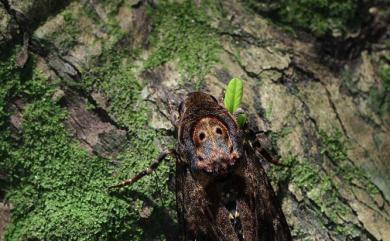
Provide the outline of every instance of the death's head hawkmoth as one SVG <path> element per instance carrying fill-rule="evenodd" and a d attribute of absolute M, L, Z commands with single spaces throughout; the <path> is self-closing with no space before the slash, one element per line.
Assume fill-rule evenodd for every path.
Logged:
<path fill-rule="evenodd" d="M 132 184 L 144 176 L 154 171 L 162 160 L 168 155 L 173 155 L 176 160 L 176 190 L 177 214 L 181 232 L 177 236 L 177 240 L 232 241 L 291 241 L 291 236 L 287 223 L 264 170 L 259 162 L 261 158 L 274 162 L 261 146 L 261 142 L 256 144 L 253 140 L 245 140 L 243 131 L 238 125 L 234 116 L 227 111 L 213 96 L 202 92 L 192 92 L 180 103 L 177 113 L 171 112 L 171 121 L 177 131 L 177 148 L 163 151 L 149 167 L 134 177 L 112 187 L 120 187 Z"/>
<path fill-rule="evenodd" d="M 241 132 L 234 118 L 225 108 L 218 104 L 217 100 L 213 96 L 200 92 L 194 92 L 189 94 L 180 106 L 179 110 L 178 131 L 178 149 L 183 155 L 188 162 L 193 173 L 197 173 L 201 172 L 213 176 L 222 176 L 232 171 L 235 165 L 239 160 L 242 155 L 242 141 Z"/>

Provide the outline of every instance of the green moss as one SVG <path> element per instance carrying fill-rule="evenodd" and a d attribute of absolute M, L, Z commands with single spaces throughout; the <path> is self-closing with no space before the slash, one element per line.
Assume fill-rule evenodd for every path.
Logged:
<path fill-rule="evenodd" d="M 108 111 L 118 124 L 128 129 L 129 147 L 118 156 L 114 158 L 122 164 L 115 169 L 117 182 L 130 177 L 143 170 L 155 159 L 159 152 L 156 146 L 156 140 L 162 140 L 160 134 L 148 126 L 148 109 L 145 103 L 140 98 L 140 93 L 142 89 L 142 85 L 135 77 L 133 71 L 134 66 L 131 64 L 135 58 L 130 52 L 125 51 L 116 55 L 104 54 L 98 62 L 103 65 L 93 68 L 87 75 L 89 76 L 85 80 L 88 89 L 101 92 L 106 96 L 109 104 Z M 170 218 L 175 218 L 175 200 L 174 193 L 168 190 L 168 182 L 169 176 L 173 174 L 175 162 L 171 161 L 163 162 L 153 176 L 149 176 L 144 178 L 129 188 L 131 190 L 142 193 L 148 199 L 156 202 L 152 206 L 149 201 L 149 205 L 154 207 L 153 211 L 155 214 L 164 211 L 170 214 Z M 161 234 L 164 229 L 163 215 L 156 215 L 150 220 L 157 223 L 147 227 L 145 232 L 142 232 L 141 240 L 150 239 L 154 240 L 153 235 Z M 163 141 L 158 144 L 166 144 Z M 140 203 L 140 198 L 136 200 Z M 176 224 L 168 224 L 173 226 Z"/>
<path fill-rule="evenodd" d="M 59 14 L 63 19 L 61 26 L 52 33 L 44 37 L 49 41 L 56 45 L 61 54 L 65 54 L 81 41 L 86 41 L 79 38 L 83 35 L 83 29 L 87 28 L 87 32 L 94 32 L 98 31 L 89 28 L 95 28 L 107 35 L 103 40 L 100 34 L 92 36 L 88 35 L 84 36 L 83 38 L 96 41 L 102 41 L 103 50 L 107 51 L 120 40 L 125 37 L 125 33 L 121 28 L 117 18 L 119 9 L 123 1 L 119 1 L 104 1 L 100 7 L 103 7 L 107 14 L 107 18 L 103 19 L 99 16 L 94 7 L 90 2 L 87 2 L 71 4 L 63 11 Z"/>
<path fill-rule="evenodd" d="M 297 28 L 301 28 L 309 30 L 317 36 L 322 36 L 326 34 L 333 33 L 345 34 L 348 30 L 352 30 L 361 23 L 363 19 L 359 12 L 359 1 L 355 0 L 297 0 L 280 0 L 269 3 L 269 1 L 255 0 L 247 0 L 252 7 L 258 8 L 260 12 L 268 11 L 270 16 L 283 23 L 291 25 Z"/>
<path fill-rule="evenodd" d="M 275 167 L 271 170 L 270 175 L 271 179 L 274 184 L 281 183 L 290 183 L 300 189 L 304 195 L 314 203 L 315 210 L 318 214 L 326 217 L 329 222 L 329 229 L 341 235 L 351 235 L 357 233 L 357 229 L 353 224 L 345 223 L 344 218 L 352 215 L 351 210 L 345 202 L 339 191 L 340 184 L 335 182 L 333 178 L 334 175 L 343 180 L 347 185 L 352 186 L 359 182 L 362 186 L 366 187 L 368 192 L 373 195 L 379 193 L 377 187 L 370 181 L 365 172 L 353 165 L 348 159 L 346 148 L 347 143 L 343 139 L 343 135 L 340 131 L 328 132 L 321 130 L 320 135 L 322 160 L 326 161 L 328 157 L 335 166 L 335 170 L 329 169 L 323 169 L 322 164 L 312 160 L 306 160 L 299 161 L 294 155 L 289 155 L 284 159 L 283 163 L 291 167 L 288 168 L 280 167 Z"/>
<path fill-rule="evenodd" d="M 128 148 L 117 156 L 112 161 L 88 154 L 72 137 L 65 128 L 63 122 L 68 116 L 67 112 L 50 99 L 56 87 L 38 73 L 34 72 L 25 78 L 21 70 L 16 67 L 14 54 L 0 63 L 0 76 L 4 82 L 0 88 L 0 123 L 1 127 L 0 144 L 0 168 L 10 175 L 9 182 L 0 184 L 7 189 L 7 198 L 13 206 L 11 223 L 6 232 L 6 240 L 161 240 L 164 232 L 169 226 L 174 228 L 174 194 L 167 189 L 168 176 L 173 172 L 174 162 L 164 162 L 156 173 L 143 179 L 125 191 L 109 193 L 107 187 L 133 175 L 148 166 L 158 153 L 155 142 L 159 135 L 156 131 L 148 127 L 147 108 L 139 98 L 141 87 L 131 73 L 131 67 L 120 55 L 114 60 L 107 59 L 103 66 L 91 71 L 90 78 L 85 80 L 90 86 L 94 86 L 107 95 L 111 104 L 110 112 L 121 124 L 129 129 Z M 23 120 L 20 143 L 16 143 L 12 140 L 9 129 L 9 119 L 8 102 L 14 98 L 22 98 L 27 104 L 23 111 Z"/>
<path fill-rule="evenodd" d="M 341 163 L 342 162 L 347 161 L 348 157 L 347 158 L 346 147 L 346 141 L 344 140 L 343 133 L 339 130 L 334 131 L 329 133 L 329 132 L 324 130 L 320 130 L 320 132 L 319 132 L 322 144 L 321 154 L 327 154 L 333 161 Z"/>
<path fill-rule="evenodd" d="M 105 52 L 110 51 L 113 47 L 116 44 L 125 37 L 126 33 L 122 29 L 117 18 L 118 16 L 119 9 L 123 4 L 123 0 L 117 0 L 113 1 L 103 1 L 104 8 L 107 13 L 107 20 L 102 20 L 96 12 L 95 8 L 88 3 L 83 4 L 83 12 L 93 20 L 94 24 L 97 24 L 98 28 L 102 29 L 109 37 L 109 39 L 103 42 L 103 48 Z"/>
<path fill-rule="evenodd" d="M 123 52 L 115 55 L 111 55 L 107 53 L 102 55 L 98 62 L 100 65 L 95 67 L 85 74 L 86 77 L 84 78 L 85 88 L 91 91 L 102 92 L 107 99 L 109 106 L 109 112 L 119 124 L 133 130 L 137 130 L 142 127 L 147 123 L 146 107 L 144 103 L 141 103 L 139 98 L 142 87 L 140 82 L 135 77 L 133 71 L 134 66 L 130 63 L 135 59 L 133 55 L 127 52 Z"/>
<path fill-rule="evenodd" d="M 78 24 L 77 19 L 70 11 L 66 11 L 63 13 L 64 23 L 64 29 L 61 30 L 65 35 L 63 39 L 62 38 L 59 47 L 62 49 L 68 49 L 77 43 L 77 39 L 81 33 L 81 29 L 79 27 L 79 22 Z"/>
<path fill-rule="evenodd" d="M 273 102 L 271 102 L 267 107 L 265 112 L 264 115 L 265 113 L 265 118 L 269 119 L 272 115 L 273 107 Z"/>
<path fill-rule="evenodd" d="M 106 160 L 89 156 L 87 152 L 81 149 L 77 143 L 73 141 L 65 129 L 62 123 L 66 116 L 65 112 L 58 106 L 47 98 L 42 97 L 28 105 L 24 113 L 23 130 L 23 144 L 15 150 L 10 161 L 14 166 L 9 169 L 15 181 L 13 189 L 7 193 L 7 198 L 15 207 L 12 213 L 12 222 L 7 231 L 6 240 L 23 240 L 27 239 L 50 240 L 91 240 L 110 236 L 110 232 L 120 233 L 121 229 L 116 230 L 112 225 L 116 220 L 115 216 L 123 218 L 119 222 L 125 226 L 125 220 L 130 218 L 131 214 L 128 210 L 129 203 L 109 196 L 104 189 L 113 180 L 109 166 Z"/>
<path fill-rule="evenodd" d="M 341 73 L 341 76 L 342 84 L 349 92 L 352 96 L 359 94 L 360 90 L 358 89 L 356 81 L 354 78 L 353 73 L 349 68 L 345 68 Z"/>
<path fill-rule="evenodd" d="M 370 90 L 369 97 L 368 101 L 371 108 L 388 124 L 390 124 L 390 64 L 390 60 L 385 59 L 381 61 L 378 72 L 381 81 L 379 85 L 373 86 Z M 390 58 L 389 54 L 386 58 Z"/>
<path fill-rule="evenodd" d="M 191 1 L 187 0 L 180 3 L 161 2 L 156 9 L 151 10 L 150 15 L 152 17 L 154 30 L 151 42 L 153 47 L 153 51 L 150 57 L 146 62 L 145 69 L 151 69 L 169 61 L 178 61 L 178 65 L 183 80 L 189 80 L 196 84 L 195 89 L 201 89 L 205 75 L 209 72 L 211 68 L 218 60 L 218 53 L 220 48 L 217 37 L 208 24 L 208 19 L 203 8 L 199 8 Z"/>
<path fill-rule="evenodd" d="M 233 53 L 232 53 L 234 58 L 240 66 L 244 66 L 245 64 L 243 62 L 240 50 L 237 46 L 237 49 L 236 47 Z"/>
<path fill-rule="evenodd" d="M 6 56 L 1 56 L 0 63 L 0 79 L 2 80 L 2 84 L 0 86 L 0 159 L 6 161 L 10 154 L 11 144 L 9 141 L 10 137 L 10 132 L 8 124 L 8 120 L 10 114 L 8 110 L 8 100 L 14 98 L 15 95 L 17 95 L 16 90 L 20 89 L 19 73 L 17 70 L 15 62 L 15 53 L 12 53 L 10 57 Z M 0 169 L 4 169 L 5 161 L 0 161 Z M 17 51 L 18 47 L 14 49 Z"/>
<path fill-rule="evenodd" d="M 346 147 L 347 143 L 344 139 L 342 132 L 339 130 L 329 133 L 321 129 L 320 134 L 322 145 L 321 153 L 328 155 L 331 160 L 336 163 L 338 168 L 337 173 L 338 175 L 348 182 L 351 187 L 356 183 L 361 183 L 366 189 L 370 194 L 374 195 L 379 193 L 379 189 L 372 182 L 365 171 L 358 167 L 352 164 L 348 159 Z"/>
<path fill-rule="evenodd" d="M 78 43 L 78 39 L 81 33 L 80 24 L 78 21 L 78 15 L 77 17 L 78 12 L 73 12 L 69 10 L 66 10 L 61 13 L 61 15 L 63 18 L 63 23 L 61 27 L 62 28 L 57 29 L 54 33 L 47 36 L 47 39 L 55 44 L 62 53 L 66 53 L 73 47 Z"/>
<path fill-rule="evenodd" d="M 275 150 L 278 150 L 278 140 L 285 137 L 291 133 L 293 132 L 293 128 L 292 128 L 288 126 L 284 126 L 280 131 L 276 132 L 271 132 L 270 135 L 272 146 Z M 271 111 L 270 111 L 272 114 L 272 105 L 269 106 L 271 106 Z M 268 115 L 266 114 L 266 116 L 270 116 Z M 266 113 L 268 111 L 267 109 Z"/>
<path fill-rule="evenodd" d="M 346 224 L 342 219 L 350 210 L 348 206 L 343 201 L 338 191 L 337 187 L 330 177 L 317 165 L 309 160 L 300 163 L 296 157 L 290 155 L 284 160 L 284 164 L 290 165 L 289 169 L 278 167 L 273 168 L 270 174 L 271 180 L 275 183 L 291 183 L 300 189 L 307 198 L 309 198 L 316 205 L 311 205 L 320 216 L 325 216 L 329 223 L 324 224 L 329 225 L 329 229 L 334 231 L 342 235 L 350 234 L 354 229 L 353 225 Z"/>
<path fill-rule="evenodd" d="M 123 3 L 123 2 L 127 2 L 123 0 L 102 0 L 98 3 L 100 3 L 104 6 L 105 10 L 105 12 L 107 12 L 110 17 L 114 17 L 117 16 L 117 13 L 121 5 L 122 7 Z M 130 2 L 135 2 L 133 1 L 127 1 Z"/>

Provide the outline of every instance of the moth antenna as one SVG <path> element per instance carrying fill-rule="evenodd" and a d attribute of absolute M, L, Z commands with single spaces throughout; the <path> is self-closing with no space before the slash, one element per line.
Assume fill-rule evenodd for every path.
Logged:
<path fill-rule="evenodd" d="M 172 125 L 176 128 L 178 127 L 178 117 L 179 119 L 178 113 L 175 109 L 175 106 L 173 102 L 169 100 L 168 101 L 168 105 L 169 119 Z"/>
<path fill-rule="evenodd" d="M 171 155 L 176 156 L 176 152 L 177 153 L 175 149 L 167 149 L 160 153 L 159 155 L 152 163 L 148 168 L 139 173 L 135 176 L 129 179 L 127 179 L 123 181 L 116 185 L 110 186 L 109 189 L 116 188 L 118 188 L 134 184 L 136 182 L 140 179 L 149 174 L 155 171 L 162 161 L 169 155 Z"/>

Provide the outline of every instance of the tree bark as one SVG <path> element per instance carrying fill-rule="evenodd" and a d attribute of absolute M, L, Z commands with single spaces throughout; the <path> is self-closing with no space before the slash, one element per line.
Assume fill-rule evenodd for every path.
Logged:
<path fill-rule="evenodd" d="M 390 128 L 388 116 L 381 116 L 374 112 L 368 103 L 370 89 L 380 85 L 376 66 L 378 57 L 390 51 L 379 48 L 384 39 L 361 50 L 355 59 L 340 60 L 319 51 L 319 43 L 308 34 L 300 33 L 296 36 L 287 33 L 250 9 L 242 1 L 228 0 L 218 2 L 222 15 L 208 14 L 212 28 L 220 43 L 219 60 L 205 77 L 202 90 L 218 97 L 232 77 L 238 77 L 244 80 L 243 108 L 247 114 L 249 128 L 256 133 L 265 132 L 272 138 L 281 156 L 281 160 L 293 165 L 287 169 L 264 164 L 273 183 L 295 240 L 387 240 L 390 235 L 390 168 L 388 161 L 390 154 Z M 0 50 L 21 41 L 22 32 L 30 33 L 29 52 L 38 59 L 37 67 L 53 80 L 58 78 L 61 83 L 53 96 L 70 112 L 65 125 L 73 135 L 91 154 L 113 159 L 122 151 L 128 140 L 126 127 L 119 125 L 110 111 L 111 107 L 104 93 L 80 88 L 79 84 L 88 70 L 99 64 L 99 58 L 106 47 L 113 53 L 124 46 L 130 46 L 132 50 L 139 49 L 145 57 L 153 53 L 148 43 L 152 26 L 146 11 L 147 7 L 154 7 L 155 1 L 132 1 L 114 6 L 105 6 L 97 1 L 64 2 L 59 8 L 43 4 L 51 1 L 32 1 L 30 5 L 20 7 L 20 3 L 29 1 L 14 1 L 0 0 L 0 7 L 0 30 Z M 170 61 L 146 72 L 142 67 L 135 68 L 136 76 L 144 84 L 143 97 L 150 109 L 150 127 L 160 130 L 166 130 L 166 136 L 172 137 L 166 105 L 170 99 L 177 103 L 187 93 L 194 90 L 194 85 L 177 81 L 181 73 L 177 61 Z M 108 15 L 113 13 L 123 34 L 118 41 L 109 37 L 103 27 L 96 26 L 93 20 L 80 17 L 75 21 L 85 21 L 84 29 L 73 36 L 77 40 L 74 45 L 66 47 L 61 44 L 64 36 L 51 34 L 63 25 L 62 11 L 77 11 L 87 6 L 108 26 Z M 23 101 L 17 100 L 9 106 L 17 111 L 10 119 L 16 136 L 20 126 Z M 8 210 L 0 215 L 0 234 L 4 220 L 8 220 Z M 333 149 L 328 144 L 332 141 L 346 145 Z M 336 151 L 345 152 L 346 157 L 341 159 L 335 155 Z M 24 19 L 34 19 L 31 24 L 20 26 Z M 35 16 L 37 8 L 45 10 Z M 86 102 L 93 104 L 95 108 L 88 108 Z M 349 80 L 344 76 L 350 72 Z"/>

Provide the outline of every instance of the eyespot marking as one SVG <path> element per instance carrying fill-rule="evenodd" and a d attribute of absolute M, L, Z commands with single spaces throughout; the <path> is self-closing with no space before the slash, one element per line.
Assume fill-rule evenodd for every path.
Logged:
<path fill-rule="evenodd" d="M 222 129 L 219 127 L 217 127 L 215 131 L 218 135 L 222 135 Z"/>
<path fill-rule="evenodd" d="M 200 142 L 201 141 L 203 141 L 205 139 L 206 135 L 204 132 L 201 132 L 199 135 Z"/>

